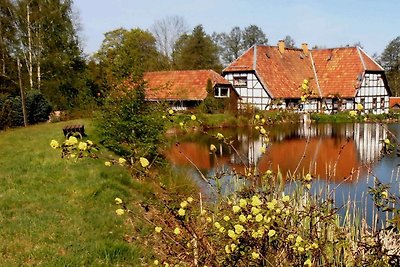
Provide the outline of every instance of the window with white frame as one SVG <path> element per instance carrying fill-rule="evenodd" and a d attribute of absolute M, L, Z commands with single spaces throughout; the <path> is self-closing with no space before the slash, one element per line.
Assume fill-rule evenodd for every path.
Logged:
<path fill-rule="evenodd" d="M 243 76 L 245 77 L 241 76 L 243 77 L 233 77 L 233 86 L 238 87 L 247 87 L 247 77 Z"/>
<path fill-rule="evenodd" d="M 218 98 L 226 98 L 230 96 L 229 88 L 228 87 L 220 86 L 216 86 L 214 89 L 214 96 Z"/>

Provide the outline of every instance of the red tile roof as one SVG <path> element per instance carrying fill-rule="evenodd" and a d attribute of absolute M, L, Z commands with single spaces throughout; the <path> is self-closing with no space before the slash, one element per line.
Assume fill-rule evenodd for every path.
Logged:
<path fill-rule="evenodd" d="M 389 107 L 392 108 L 399 108 L 400 106 L 400 97 L 390 97 L 389 100 Z"/>
<path fill-rule="evenodd" d="M 310 50 L 308 55 L 304 54 L 303 50 L 297 49 L 285 48 L 284 52 L 280 53 L 278 47 L 274 46 L 253 46 L 234 62 L 224 69 L 224 73 L 230 72 L 255 71 L 257 75 L 264 87 L 270 94 L 273 98 L 298 98 L 302 95 L 299 87 L 304 79 L 309 79 L 311 82 L 311 88 L 316 96 L 329 96 L 337 94 L 343 97 L 354 97 L 356 89 L 359 85 L 358 79 L 366 71 L 383 71 L 382 67 L 373 60 L 361 49 L 357 47 L 348 47 L 342 48 Z"/>
<path fill-rule="evenodd" d="M 356 47 L 345 47 L 347 48 L 324 49 L 312 51 L 312 58 L 313 58 L 320 88 L 323 93 L 323 96 L 330 96 L 338 94 L 343 97 L 354 97 L 356 93 L 356 89 L 360 86 L 360 79 L 365 71 L 384 71 L 379 65 L 366 55 L 364 51 Z"/>
<path fill-rule="evenodd" d="M 231 84 L 219 74 L 212 70 L 186 70 L 184 71 L 172 71 L 146 72 L 144 75 L 144 79 L 147 83 L 146 95 L 146 99 L 151 100 L 204 100 L 207 95 L 207 81 L 211 80 L 213 87 L 217 84 L 232 86 Z"/>

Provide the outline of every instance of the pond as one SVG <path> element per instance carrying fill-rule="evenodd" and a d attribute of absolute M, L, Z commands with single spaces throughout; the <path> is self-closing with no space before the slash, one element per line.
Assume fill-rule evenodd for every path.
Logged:
<path fill-rule="evenodd" d="M 246 166 L 256 166 L 261 173 L 270 170 L 276 173 L 280 171 L 285 179 L 288 173 L 296 174 L 309 173 L 313 175 L 312 191 L 316 192 L 323 188 L 335 188 L 334 195 L 337 207 L 341 207 L 347 204 L 350 198 L 352 204 L 365 211 L 370 225 L 374 214 L 372 207 L 372 199 L 368 193 L 368 188 L 374 186 L 374 181 L 376 176 L 382 183 L 391 185 L 390 192 L 398 196 L 400 191 L 400 158 L 394 153 L 390 155 L 382 155 L 383 140 L 393 135 L 400 139 L 400 124 L 361 123 L 351 124 L 306 124 L 283 124 L 274 126 L 268 129 L 270 136 L 270 142 L 264 154 L 261 148 L 264 143 L 257 130 L 250 128 L 234 128 L 212 130 L 206 133 L 192 133 L 173 137 L 173 144 L 166 152 L 167 159 L 178 169 L 187 169 L 205 193 L 211 193 L 210 186 L 202 177 L 213 178 L 216 174 L 221 176 L 220 181 L 224 192 L 229 192 L 238 185 L 233 184 L 232 172 L 244 173 Z M 225 145 L 221 145 L 214 136 L 219 132 L 232 141 L 232 147 Z M 210 144 L 217 146 L 216 155 L 210 153 Z M 215 181 L 211 180 L 211 185 L 215 185 Z"/>

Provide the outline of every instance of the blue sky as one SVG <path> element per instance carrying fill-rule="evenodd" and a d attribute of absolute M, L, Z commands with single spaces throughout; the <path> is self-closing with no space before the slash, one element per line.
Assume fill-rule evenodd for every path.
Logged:
<path fill-rule="evenodd" d="M 82 38 L 84 50 L 88 55 L 98 50 L 104 37 L 104 33 L 120 27 L 128 29 L 133 28 L 149 29 L 155 21 L 171 16 L 177 15 L 183 17 L 191 30 L 198 24 L 202 24 L 205 30 L 209 35 L 213 32 L 229 32 L 235 25 L 243 28 L 251 24 L 259 26 L 267 36 L 269 44 L 274 45 L 288 34 L 295 40 L 297 46 L 304 42 L 308 43 L 311 47 L 315 45 L 327 47 L 333 47 L 360 42 L 369 55 L 376 53 L 380 55 L 390 41 L 400 35 L 400 0 L 273 0 L 146 0 L 75 0 L 74 4 L 80 18 L 81 30 L 80 34 Z"/>

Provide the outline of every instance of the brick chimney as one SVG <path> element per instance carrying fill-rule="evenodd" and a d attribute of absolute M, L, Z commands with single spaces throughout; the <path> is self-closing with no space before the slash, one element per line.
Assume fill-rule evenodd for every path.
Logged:
<path fill-rule="evenodd" d="M 279 40 L 278 44 L 278 48 L 280 53 L 283 54 L 285 50 L 285 44 L 284 40 Z"/>
<path fill-rule="evenodd" d="M 302 47 L 303 53 L 307 56 L 309 52 L 308 48 L 308 44 L 306 43 L 302 43 Z"/>

